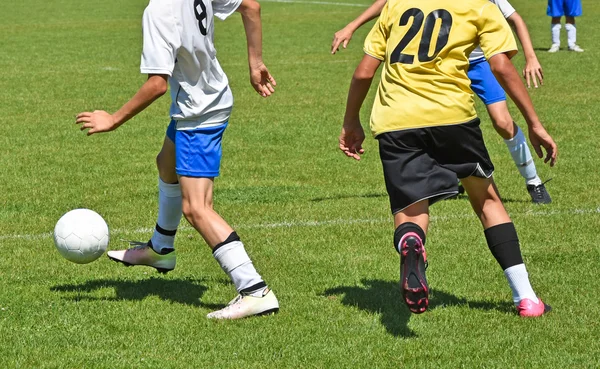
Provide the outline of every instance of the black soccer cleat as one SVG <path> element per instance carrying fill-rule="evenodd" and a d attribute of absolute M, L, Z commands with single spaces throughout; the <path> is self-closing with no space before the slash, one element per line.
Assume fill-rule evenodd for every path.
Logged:
<path fill-rule="evenodd" d="M 427 310 L 428 304 L 429 290 L 425 274 L 425 270 L 427 266 L 425 249 L 419 236 L 414 233 L 407 233 L 400 242 L 401 258 L 400 271 L 401 281 L 400 279 L 402 293 L 406 304 L 411 312 L 417 314 L 423 313 Z"/>
<path fill-rule="evenodd" d="M 527 190 L 532 198 L 532 202 L 536 204 L 548 204 L 552 202 L 551 198 L 545 186 L 545 185 L 549 180 L 539 185 L 527 185 Z"/>

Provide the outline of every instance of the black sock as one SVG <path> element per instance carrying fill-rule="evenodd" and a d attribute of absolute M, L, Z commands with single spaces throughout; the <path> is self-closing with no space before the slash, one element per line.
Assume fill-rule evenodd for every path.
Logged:
<path fill-rule="evenodd" d="M 513 223 L 509 221 L 509 223 L 500 224 L 489 228 L 484 231 L 488 246 L 490 249 L 493 255 L 503 270 L 519 264 L 523 264 L 523 260 L 521 255 L 519 242 L 517 233 Z"/>
<path fill-rule="evenodd" d="M 420 226 L 415 223 L 409 222 L 405 222 L 407 223 L 403 223 L 396 228 L 394 235 L 394 247 L 400 254 L 400 250 L 398 248 L 399 243 L 402 238 L 406 233 L 413 232 L 417 234 L 421 239 L 424 246 L 426 241 L 426 236 L 424 230 Z"/>
<path fill-rule="evenodd" d="M 216 245 L 212 251 L 214 253 L 219 248 L 229 243 L 236 241 L 240 241 L 240 238 L 235 231 L 228 236 L 226 240 Z"/>

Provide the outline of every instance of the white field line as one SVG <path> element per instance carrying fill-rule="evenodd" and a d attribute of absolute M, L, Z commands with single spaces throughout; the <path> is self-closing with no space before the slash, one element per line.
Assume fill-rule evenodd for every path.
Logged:
<path fill-rule="evenodd" d="M 347 219 L 338 219 L 319 221 L 291 221 L 272 223 L 238 224 L 233 226 L 234 229 L 260 229 L 283 228 L 318 227 L 337 225 L 371 224 L 392 223 L 392 216 L 383 218 Z M 510 212 L 511 217 L 547 217 L 558 216 L 579 215 L 600 214 L 600 207 L 588 209 L 573 209 L 542 211 Z M 53 237 L 51 232 L 34 234 L 18 234 L 0 235 L 0 241 L 15 240 L 35 240 L 49 238 Z M 111 236 L 122 234 L 148 234 L 152 232 L 153 228 L 144 227 L 135 229 L 110 229 Z M 461 214 L 440 216 L 433 216 L 430 218 L 432 222 L 438 221 L 475 218 L 474 214 L 470 212 Z M 192 230 L 191 226 L 181 226 L 179 230 L 187 231 Z"/>
<path fill-rule="evenodd" d="M 358 7 L 368 8 L 371 4 L 366 4 L 346 3 L 342 3 L 322 1 L 305 1 L 285 0 L 260 0 L 260 2 L 286 3 L 301 4 L 306 4 L 310 5 L 314 4 L 319 5 L 328 5 L 339 6 Z"/>

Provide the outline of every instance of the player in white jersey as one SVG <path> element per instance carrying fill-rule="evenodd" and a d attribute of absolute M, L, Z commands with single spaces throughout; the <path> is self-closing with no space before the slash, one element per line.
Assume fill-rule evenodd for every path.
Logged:
<path fill-rule="evenodd" d="M 211 249 L 216 260 L 231 279 L 239 295 L 221 310 L 208 314 L 207 318 L 234 319 L 277 312 L 279 308 L 278 300 L 255 269 L 238 235 L 212 208 L 214 177 L 219 175 L 221 156 L 221 142 L 233 105 L 233 98 L 226 76 L 217 59 L 213 40 L 215 16 L 223 20 L 236 11 L 241 12 L 247 40 L 251 84 L 262 97 L 269 97 L 274 91 L 275 81 L 262 61 L 262 28 L 259 3 L 254 0 L 150 0 L 143 14 L 143 48 L 141 62 L 141 72 L 148 75 L 148 79 L 134 96 L 116 112 L 111 114 L 101 110 L 80 113 L 75 120 L 88 135 L 114 130 L 141 111 L 166 92 L 170 83 L 172 103 L 170 110 L 171 119 L 162 148 L 157 157 L 159 176 L 159 214 L 151 240 L 130 249 L 108 252 L 109 258 L 127 265 L 148 265 L 163 273 L 173 270 L 176 264 L 174 239 L 183 212 L 188 221 L 202 236 Z"/>
<path fill-rule="evenodd" d="M 495 78 L 479 46 L 469 57 L 470 65 L 467 76 L 471 79 L 471 88 L 485 104 L 495 129 L 503 139 L 520 173 L 526 182 L 526 188 L 533 202 L 540 204 L 550 203 L 551 199 L 544 184 L 537 174 L 536 168 L 524 134 L 514 122 L 509 112 L 504 91 Z M 514 29 L 523 47 L 526 63 L 523 74 L 529 88 L 533 84 L 536 88 L 543 83 L 543 72 L 535 54 L 526 25 L 521 17 L 507 0 L 488 0 L 498 6 L 504 16 Z M 345 48 L 356 30 L 365 23 L 379 15 L 387 0 L 376 0 L 367 10 L 341 30 L 335 33 L 330 52 L 335 53 L 341 45 Z"/>

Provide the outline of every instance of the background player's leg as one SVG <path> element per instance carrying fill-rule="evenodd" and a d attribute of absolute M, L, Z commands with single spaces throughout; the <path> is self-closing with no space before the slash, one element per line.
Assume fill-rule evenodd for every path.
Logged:
<path fill-rule="evenodd" d="M 394 246 L 401 256 L 400 267 L 400 281 L 404 299 L 410 311 L 417 314 L 422 313 L 428 308 L 428 286 L 425 273 L 426 265 L 426 253 L 424 248 L 429 220 L 429 200 L 422 200 L 410 206 L 395 214 L 394 218 L 396 229 L 394 235 Z"/>
<path fill-rule="evenodd" d="M 553 53 L 559 51 L 561 42 L 560 39 L 561 21 L 561 17 L 552 17 L 551 20 L 551 35 L 552 43 L 551 48 L 547 51 Z"/>
<path fill-rule="evenodd" d="M 468 194 L 472 207 L 482 223 L 489 248 L 495 258 L 503 270 L 512 291 L 513 300 L 521 316 L 538 316 L 549 310 L 537 297 L 530 284 L 527 271 L 523 262 L 516 230 L 504 207 L 492 178 L 487 179 L 470 176 L 461 180 Z"/>
<path fill-rule="evenodd" d="M 494 127 L 497 132 L 504 140 L 514 162 L 521 175 L 525 179 L 527 189 L 534 203 L 550 203 L 551 199 L 546 189 L 538 175 L 534 161 L 527 143 L 525 135 L 515 123 L 509 113 L 506 100 L 493 103 L 486 106 Z"/>
<path fill-rule="evenodd" d="M 502 137 L 512 157 L 514 162 L 520 173 L 525 180 L 527 185 L 540 185 L 541 181 L 537 174 L 537 171 L 530 151 L 523 133 L 520 129 L 514 122 L 508 110 L 506 101 L 501 101 L 486 106 L 496 132 Z"/>
<path fill-rule="evenodd" d="M 584 50 L 576 44 L 577 32 L 575 22 L 575 18 L 572 16 L 566 16 L 565 27 L 567 35 L 568 47 L 568 51 L 583 52 Z"/>

